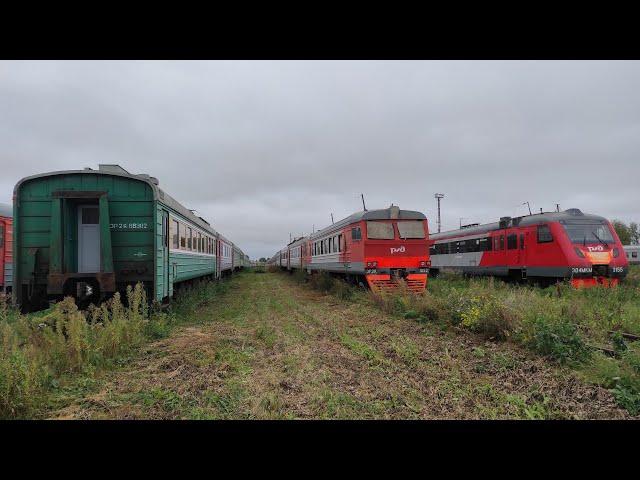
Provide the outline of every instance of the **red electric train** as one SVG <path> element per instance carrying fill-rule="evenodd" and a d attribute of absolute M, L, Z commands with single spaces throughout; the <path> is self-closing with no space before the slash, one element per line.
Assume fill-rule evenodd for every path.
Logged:
<path fill-rule="evenodd" d="M 317 271 L 324 271 L 342 275 L 347 279 L 357 281 L 365 280 L 372 289 L 377 291 L 391 289 L 397 287 L 399 279 L 403 279 L 411 291 L 418 292 L 425 290 L 429 265 L 428 240 L 429 236 L 427 218 L 420 212 L 400 209 L 393 205 L 386 209 L 363 211 L 354 214 L 308 236 L 295 239 L 271 258 L 269 263 L 289 270 L 302 269 L 309 273 Z"/>
<path fill-rule="evenodd" d="M 621 243 L 611 223 L 603 217 L 584 213 L 577 209 L 569 209 L 562 212 L 550 212 L 512 218 L 503 216 L 499 222 L 482 225 L 474 225 L 451 231 L 430 235 L 431 273 L 435 275 L 442 269 L 449 269 L 472 275 L 489 275 L 531 280 L 537 283 L 547 284 L 568 278 L 575 287 L 598 285 L 615 285 L 628 274 L 628 263 Z"/>
<path fill-rule="evenodd" d="M 7 293 L 11 291 L 12 283 L 12 233 L 13 213 L 11 205 L 0 204 L 0 292 Z"/>

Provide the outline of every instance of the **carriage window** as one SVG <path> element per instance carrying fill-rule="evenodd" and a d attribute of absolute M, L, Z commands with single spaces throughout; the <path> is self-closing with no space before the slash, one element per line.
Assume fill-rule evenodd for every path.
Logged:
<path fill-rule="evenodd" d="M 638 256 L 638 252 L 636 251 L 632 252 L 631 251 L 632 258 L 637 258 Z"/>
<path fill-rule="evenodd" d="M 425 238 L 425 235 L 422 220 L 416 221 L 398 221 L 397 225 L 400 238 L 410 239 L 411 238 L 421 239 Z"/>
<path fill-rule="evenodd" d="M 171 229 L 170 227 L 172 242 L 172 248 L 176 249 L 179 248 L 179 225 L 178 221 L 172 219 L 171 224 Z"/>
<path fill-rule="evenodd" d="M 539 225 L 537 228 L 537 239 L 538 243 L 549 243 L 553 241 L 553 237 L 551 233 L 549 225 Z"/>
<path fill-rule="evenodd" d="M 82 208 L 82 224 L 86 225 L 89 224 L 99 224 L 99 208 L 88 208 L 84 207 L 86 208 Z"/>
<path fill-rule="evenodd" d="M 192 250 L 192 230 L 191 228 L 187 228 L 187 248 L 188 250 Z"/>
<path fill-rule="evenodd" d="M 182 224 L 181 222 L 179 230 L 180 236 L 180 248 L 182 249 L 186 249 L 186 228 L 183 222 Z"/>
<path fill-rule="evenodd" d="M 351 232 L 352 234 L 352 240 L 361 240 L 361 231 L 360 227 L 355 227 L 357 228 L 352 228 Z"/>
<path fill-rule="evenodd" d="M 490 238 L 481 238 L 479 239 L 478 240 L 478 251 L 482 252 L 483 251 L 491 251 L 492 244 L 490 240 Z"/>
<path fill-rule="evenodd" d="M 342 250 L 342 234 L 339 234 L 338 237 L 338 252 L 341 252 Z"/>
<path fill-rule="evenodd" d="M 517 249 L 517 234 L 509 234 L 507 237 L 507 246 L 508 250 Z"/>
<path fill-rule="evenodd" d="M 367 239 L 394 239 L 394 233 L 393 224 L 389 223 L 374 221 L 367 221 Z"/>

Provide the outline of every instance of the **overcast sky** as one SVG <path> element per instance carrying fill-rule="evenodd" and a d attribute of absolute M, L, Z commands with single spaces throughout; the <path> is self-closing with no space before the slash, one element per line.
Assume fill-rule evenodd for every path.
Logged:
<path fill-rule="evenodd" d="M 336 221 L 361 209 L 360 193 L 364 193 L 368 209 L 384 208 L 393 203 L 404 209 L 424 211 L 436 232 L 435 192 L 445 193 L 442 203 L 443 231 L 464 223 L 496 221 L 499 216 L 527 214 L 526 200 L 534 211 L 574 207 L 611 218 L 640 221 L 640 62 L 510 61 L 337 61 L 85 62 L 0 62 L 0 202 L 10 203 L 13 187 L 20 178 L 41 172 L 96 167 L 100 163 L 117 163 L 133 173 L 148 173 L 158 178 L 162 188 L 188 208 L 194 209 L 253 258 L 271 255 L 293 236 L 329 225 L 332 212 Z"/>

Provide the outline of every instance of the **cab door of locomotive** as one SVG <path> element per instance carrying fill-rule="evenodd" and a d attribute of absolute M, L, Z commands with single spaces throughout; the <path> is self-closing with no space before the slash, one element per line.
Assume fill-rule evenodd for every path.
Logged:
<path fill-rule="evenodd" d="M 525 269 L 527 265 L 527 254 L 528 248 L 529 232 L 520 231 L 518 238 L 518 263 L 521 268 Z"/>
<path fill-rule="evenodd" d="M 519 237 L 519 232 L 512 230 L 511 231 L 507 230 L 505 233 L 506 255 L 506 263 L 509 268 L 516 268 L 520 266 L 520 262 Z"/>
<path fill-rule="evenodd" d="M 493 266 L 495 270 L 494 274 L 500 275 L 501 274 L 506 274 L 508 269 L 506 242 L 506 229 L 502 229 L 495 232 L 493 236 L 493 249 L 494 257 Z"/>

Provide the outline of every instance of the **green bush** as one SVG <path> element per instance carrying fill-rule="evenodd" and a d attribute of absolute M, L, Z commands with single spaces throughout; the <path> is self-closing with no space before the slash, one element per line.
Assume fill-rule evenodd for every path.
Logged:
<path fill-rule="evenodd" d="M 167 336 L 177 316 L 160 312 L 150 313 L 145 291 L 141 283 L 133 287 L 128 287 L 126 293 L 126 306 L 122 303 L 120 294 L 116 293 L 111 300 L 104 302 L 98 307 L 90 307 L 86 312 L 80 311 L 72 298 L 68 297 L 44 312 L 26 316 L 9 307 L 4 300 L 0 301 L 0 418 L 20 418 L 37 416 L 39 410 L 45 402 L 47 394 L 67 375 L 83 372 L 90 374 L 97 368 L 106 366 L 146 340 Z M 179 312 L 190 311 L 205 302 L 211 301 L 211 296 L 225 290 L 229 286 L 210 282 L 203 282 L 192 287 L 184 289 L 173 308 Z"/>
<path fill-rule="evenodd" d="M 300 269 L 295 269 L 293 272 L 292 276 L 295 281 L 301 284 L 307 283 L 308 279 L 307 274 L 304 270 Z"/>
<path fill-rule="evenodd" d="M 313 288 L 320 291 L 324 293 L 329 293 L 334 285 L 334 281 L 333 277 L 329 274 L 325 272 L 319 272 L 311 276 L 310 283 Z"/>
<path fill-rule="evenodd" d="M 583 339 L 575 325 L 562 319 L 552 319 L 541 314 L 536 318 L 533 328 L 533 334 L 529 345 L 538 353 L 549 356 L 556 359 L 562 363 L 573 362 L 582 362 L 587 360 L 590 356 L 591 351 Z"/>
<path fill-rule="evenodd" d="M 350 300 L 354 294 L 354 290 L 352 286 L 351 286 L 341 279 L 333 279 L 333 284 L 330 290 L 330 292 L 338 298 L 342 300 Z"/>

